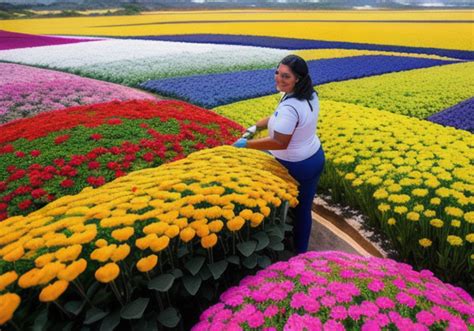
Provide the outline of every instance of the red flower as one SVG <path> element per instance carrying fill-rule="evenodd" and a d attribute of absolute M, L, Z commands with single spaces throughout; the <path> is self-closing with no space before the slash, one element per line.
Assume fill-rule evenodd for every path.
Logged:
<path fill-rule="evenodd" d="M 109 119 L 108 122 L 109 125 L 117 125 L 122 124 L 122 120 L 119 118 L 111 118 L 113 119 Z"/>
<path fill-rule="evenodd" d="M 8 181 L 14 181 L 22 178 L 26 175 L 26 171 L 22 169 L 19 169 L 11 175 L 8 179 Z"/>
<path fill-rule="evenodd" d="M 68 188 L 74 186 L 74 181 L 71 179 L 67 179 L 63 180 L 60 184 L 60 186 L 64 188 Z"/>
<path fill-rule="evenodd" d="M 11 174 L 15 172 L 17 168 L 16 167 L 15 165 L 11 165 L 7 166 L 7 171 Z"/>
<path fill-rule="evenodd" d="M 127 154 L 124 159 L 124 161 L 129 162 L 131 162 L 135 160 L 136 158 L 137 157 L 133 154 Z"/>
<path fill-rule="evenodd" d="M 2 192 L 6 190 L 7 188 L 7 183 L 3 181 L 0 181 L 0 192 Z"/>
<path fill-rule="evenodd" d="M 116 162 L 108 162 L 107 164 L 107 168 L 112 170 L 117 169 L 120 165 Z"/>
<path fill-rule="evenodd" d="M 53 201 L 55 198 L 56 197 L 52 194 L 48 194 L 48 198 L 47 196 L 48 201 Z"/>
<path fill-rule="evenodd" d="M 87 158 L 83 155 L 73 155 L 70 160 L 69 165 L 76 167 L 80 166 L 86 159 Z"/>
<path fill-rule="evenodd" d="M 145 153 L 142 157 L 145 161 L 150 162 L 152 162 L 154 158 L 154 157 L 153 153 L 149 152 Z"/>
<path fill-rule="evenodd" d="M 59 159 L 55 159 L 53 162 L 57 165 L 55 166 L 62 167 L 65 165 L 65 160 L 61 158 L 57 158 Z"/>
<path fill-rule="evenodd" d="M 24 157 L 25 155 L 25 153 L 21 151 L 17 151 L 16 153 L 15 151 L 15 156 L 16 156 L 20 158 Z"/>
<path fill-rule="evenodd" d="M 105 184 L 105 178 L 102 176 L 96 177 L 90 176 L 87 178 L 87 182 L 91 185 L 95 187 L 101 186 L 101 185 Z"/>
<path fill-rule="evenodd" d="M 109 150 L 112 154 L 117 155 L 121 153 L 121 151 L 119 147 L 115 146 L 111 147 Z"/>
<path fill-rule="evenodd" d="M 3 211 L 7 209 L 8 208 L 8 204 L 4 203 L 0 203 L 0 211 Z"/>
<path fill-rule="evenodd" d="M 88 163 L 88 168 L 91 170 L 97 169 L 101 166 L 99 162 L 95 161 L 92 161 Z"/>
<path fill-rule="evenodd" d="M 32 150 L 30 153 L 30 155 L 34 157 L 39 157 L 37 156 L 41 155 L 41 151 L 39 150 Z"/>
<path fill-rule="evenodd" d="M 66 141 L 70 138 L 70 135 L 66 134 L 64 135 L 62 135 L 55 138 L 54 143 L 57 145 L 61 144 Z"/>
<path fill-rule="evenodd" d="M 93 134 L 90 136 L 91 139 L 97 141 L 101 139 L 102 137 L 102 135 L 97 133 Z"/>
<path fill-rule="evenodd" d="M 125 172 L 121 170 L 116 170 L 115 175 L 116 178 L 121 177 L 127 174 L 125 173 L 127 172 Z"/>
<path fill-rule="evenodd" d="M 11 153 L 15 150 L 14 149 L 13 145 L 9 144 L 7 144 L 7 145 L 0 147 L 0 154 L 4 154 Z"/>
<path fill-rule="evenodd" d="M 38 199 L 45 195 L 46 194 L 48 193 L 43 189 L 41 188 L 37 189 L 31 191 L 31 195 L 34 199 Z"/>
<path fill-rule="evenodd" d="M 16 188 L 13 192 L 13 194 L 18 195 L 22 195 L 30 193 L 33 189 L 29 186 L 27 186 L 23 185 Z"/>
<path fill-rule="evenodd" d="M 136 188 L 135 186 L 131 188 L 132 193 L 133 192 L 136 192 L 137 190 L 137 186 Z"/>
<path fill-rule="evenodd" d="M 28 200 L 25 200 L 19 203 L 18 206 L 20 210 L 24 210 L 29 208 L 32 204 L 32 201 L 30 199 L 26 199 Z"/>

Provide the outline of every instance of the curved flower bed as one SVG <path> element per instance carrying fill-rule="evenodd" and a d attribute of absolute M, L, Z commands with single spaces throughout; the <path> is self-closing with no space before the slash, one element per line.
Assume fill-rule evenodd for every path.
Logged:
<path fill-rule="evenodd" d="M 427 118 L 429 121 L 443 125 L 450 126 L 455 128 L 465 130 L 474 133 L 474 97 L 469 99 L 461 102 L 451 107 L 433 115 Z"/>
<path fill-rule="evenodd" d="M 275 93 L 274 69 L 270 70 L 257 70 L 220 74 L 203 75 L 147 81 L 139 86 L 143 88 L 163 95 L 167 95 L 178 98 L 209 108 L 245 99 Z M 446 61 L 430 59 L 375 55 L 369 55 L 344 58 L 326 59 L 311 61 L 308 64 L 313 83 L 318 84 L 352 79 L 392 72 L 443 65 L 453 63 L 453 61 Z M 274 66 L 278 65 L 279 60 L 274 62 Z"/>
<path fill-rule="evenodd" d="M 60 198 L 29 215 L 12 217 L 0 223 L 0 324 L 8 322 L 19 308 L 19 316 L 34 315 L 33 322 L 40 315 L 40 324 L 58 325 L 61 316 L 48 322 L 48 310 L 60 309 L 69 322 L 74 315 L 76 323 L 110 328 L 111 318 L 117 327 L 121 320 L 136 320 L 151 314 L 155 320 L 157 313 L 163 313 L 158 318 L 163 325 L 170 326 L 169 310 L 164 305 L 184 295 L 171 289 L 173 284 L 194 295 L 199 290 L 201 283 L 211 278 L 217 280 L 233 264 L 251 269 L 270 264 L 265 250 L 278 250 L 283 238 L 278 235 L 285 222 L 279 215 L 285 215 L 288 205 L 296 206 L 297 184 L 277 161 L 265 153 L 226 146 L 193 153 L 184 159 L 158 167 L 136 171 L 96 189 L 88 187 L 78 194 Z M 57 305 L 38 305 L 38 300 L 44 303 L 53 302 Z M 167 300 L 162 300 L 159 294 L 167 292 Z M 16 322 L 29 323 L 30 319 Z M 18 308 L 21 299 L 24 303 Z"/>
<path fill-rule="evenodd" d="M 145 99 L 156 99 L 150 94 L 118 85 L 102 82 L 65 73 L 7 63 L 0 63 L 0 97 L 0 123 L 5 123 L 15 119 L 33 116 L 41 112 L 66 108 L 73 106 L 106 102 L 114 100 Z"/>
<path fill-rule="evenodd" d="M 242 280 L 239 286 L 230 289 L 221 295 L 221 302 L 211 307 L 201 315 L 201 321 L 191 330 L 195 331 L 240 330 L 256 329 L 263 330 L 378 330 L 387 329 L 410 330 L 467 330 L 474 326 L 474 300 L 470 295 L 460 288 L 441 282 L 429 270 L 414 271 L 411 266 L 388 259 L 382 259 L 373 257 L 367 258 L 340 252 L 309 252 L 295 257 L 286 262 L 278 262 L 257 273 Z"/>
<path fill-rule="evenodd" d="M 442 126 L 414 118 L 350 104 L 331 101 L 322 101 L 318 127 L 318 132 L 325 150 L 327 161 L 320 185 L 324 188 L 330 189 L 334 199 L 356 206 L 368 216 L 372 224 L 382 229 L 389 237 L 403 259 L 411 260 L 417 266 L 429 268 L 442 278 L 469 281 L 473 269 L 474 221 L 472 190 L 474 186 L 473 150 L 474 140 L 472 133 Z M 278 96 L 271 96 L 216 108 L 217 112 L 246 126 L 255 123 L 258 119 L 271 114 L 278 100 Z"/>
<path fill-rule="evenodd" d="M 467 62 L 403 72 L 394 73 L 352 81 L 340 82 L 317 86 L 321 98 L 355 104 L 419 118 L 425 118 L 454 105 L 474 95 L 474 85 L 471 80 L 474 75 L 474 62 Z"/>
<path fill-rule="evenodd" d="M 197 150 L 232 143 L 240 134 L 242 127 L 212 112 L 178 101 L 127 101 L 77 107 L 41 114 L 32 118 L 17 121 L 1 126 L 0 151 L 0 220 L 13 215 L 26 214 L 45 205 L 49 201 L 64 195 L 77 193 L 86 186 L 90 185 L 96 187 L 134 170 L 157 166 L 168 161 L 179 159 Z"/>

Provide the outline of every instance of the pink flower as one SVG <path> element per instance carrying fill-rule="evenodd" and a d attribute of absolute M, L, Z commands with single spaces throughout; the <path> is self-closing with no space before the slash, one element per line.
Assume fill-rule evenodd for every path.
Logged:
<path fill-rule="evenodd" d="M 279 310 L 277 306 L 273 305 L 269 305 L 265 310 L 263 314 L 265 318 L 266 317 L 271 318 L 277 314 Z"/>
<path fill-rule="evenodd" d="M 416 317 L 418 321 L 419 322 L 430 327 L 435 321 L 434 315 L 429 312 L 424 310 L 419 312 L 416 315 Z"/>
<path fill-rule="evenodd" d="M 377 305 L 376 306 L 373 302 L 367 301 L 363 301 L 360 306 L 360 308 L 362 312 L 362 314 L 368 317 L 372 317 L 379 313 L 379 309 Z"/>
<path fill-rule="evenodd" d="M 401 292 L 396 295 L 396 297 L 397 301 L 401 304 L 405 305 L 411 308 L 415 307 L 416 303 L 416 300 L 412 297 L 406 294 L 406 293 Z"/>
<path fill-rule="evenodd" d="M 357 321 L 360 317 L 362 314 L 362 312 L 359 306 L 355 305 L 351 306 L 350 306 L 348 310 L 348 314 L 350 317 L 352 319 Z"/>
<path fill-rule="evenodd" d="M 231 310 L 229 309 L 222 309 L 214 315 L 213 320 L 213 322 L 224 322 L 224 323 L 228 321 L 232 315 L 233 314 Z"/>
<path fill-rule="evenodd" d="M 395 303 L 389 298 L 385 297 L 378 297 L 375 301 L 376 305 L 382 309 L 391 309 L 395 307 Z"/>
<path fill-rule="evenodd" d="M 347 310 L 344 306 L 333 306 L 330 313 L 330 317 L 337 320 L 342 320 L 346 319 L 348 315 Z"/>
<path fill-rule="evenodd" d="M 394 280 L 393 281 L 393 285 L 394 285 L 400 289 L 404 289 L 406 286 L 405 282 L 402 279 L 398 278 Z"/>
<path fill-rule="evenodd" d="M 311 297 L 316 298 L 323 297 L 326 293 L 326 289 L 322 287 L 314 286 L 309 289 L 308 292 Z"/>
<path fill-rule="evenodd" d="M 333 296 L 326 296 L 321 299 L 321 303 L 323 306 L 330 307 L 334 306 L 336 303 L 336 298 Z"/>
<path fill-rule="evenodd" d="M 285 331 L 302 331 L 306 328 L 307 330 L 316 331 L 322 330 L 322 323 L 317 317 L 313 317 L 309 315 L 305 315 L 301 316 L 297 314 L 292 314 L 286 323 L 283 329 Z"/>
<path fill-rule="evenodd" d="M 341 323 L 334 320 L 328 319 L 324 325 L 324 331 L 344 331 L 346 330 L 344 326 Z"/>
<path fill-rule="evenodd" d="M 368 289 L 374 292 L 379 292 L 383 290 L 384 288 L 384 283 L 381 281 L 377 279 L 375 279 L 367 285 Z"/>
<path fill-rule="evenodd" d="M 262 313 L 263 312 L 257 311 L 254 314 L 249 317 L 247 321 L 248 325 L 252 328 L 257 328 L 263 325 L 265 321 L 264 322 L 264 317 Z"/>
<path fill-rule="evenodd" d="M 343 278 L 350 279 L 355 277 L 356 275 L 356 274 L 353 270 L 349 269 L 345 269 L 347 270 L 343 270 L 340 272 L 340 276 Z"/>
<path fill-rule="evenodd" d="M 373 320 L 368 320 L 362 325 L 361 330 L 362 331 L 380 331 L 381 329 L 377 322 Z"/>

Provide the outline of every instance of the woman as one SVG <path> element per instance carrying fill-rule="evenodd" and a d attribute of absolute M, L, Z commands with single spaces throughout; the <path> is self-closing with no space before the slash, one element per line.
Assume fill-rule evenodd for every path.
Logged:
<path fill-rule="evenodd" d="M 316 134 L 316 129 L 319 111 L 319 103 L 317 95 L 313 87 L 307 64 L 301 57 L 294 55 L 288 55 L 280 62 L 275 73 L 276 88 L 284 94 L 272 116 L 260 120 L 253 126 L 246 130 L 252 133 L 268 127 L 269 136 L 261 139 L 248 140 L 244 138 L 239 139 L 233 146 L 243 148 L 243 147 L 269 151 L 289 172 L 299 183 L 299 193 L 298 197 L 299 203 L 295 209 L 294 240 L 297 253 L 307 252 L 312 223 L 311 210 L 312 202 L 316 192 L 317 185 L 325 163 L 324 153 L 319 139 Z"/>

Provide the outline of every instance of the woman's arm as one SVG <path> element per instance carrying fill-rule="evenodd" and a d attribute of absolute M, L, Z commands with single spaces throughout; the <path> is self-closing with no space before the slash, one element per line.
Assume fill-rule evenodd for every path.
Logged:
<path fill-rule="evenodd" d="M 259 129 L 266 129 L 268 125 L 268 120 L 269 122 L 270 117 L 266 117 L 268 118 L 264 118 L 260 120 L 255 124 L 257 128 L 257 129 L 261 130 Z"/>
<path fill-rule="evenodd" d="M 260 150 L 283 150 L 287 148 L 292 138 L 292 134 L 290 135 L 282 134 L 278 132 L 274 132 L 274 138 L 268 137 L 263 138 L 259 139 L 249 140 L 246 147 L 255 149 Z"/>

